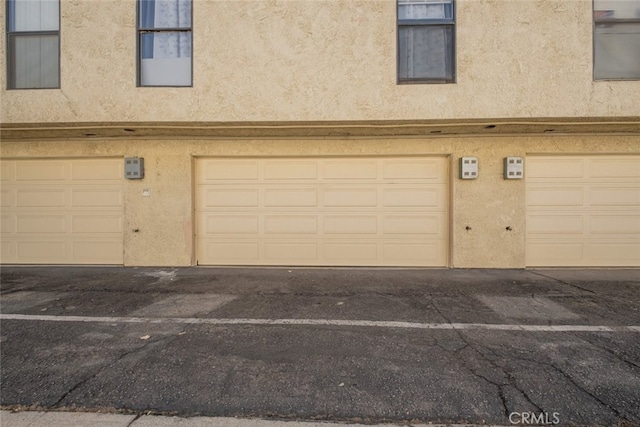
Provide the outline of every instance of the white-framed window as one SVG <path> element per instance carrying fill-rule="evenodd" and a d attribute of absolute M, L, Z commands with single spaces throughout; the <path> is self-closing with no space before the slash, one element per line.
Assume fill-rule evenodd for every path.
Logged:
<path fill-rule="evenodd" d="M 192 86 L 192 0 L 138 0 L 138 86 Z"/>
<path fill-rule="evenodd" d="M 455 83 L 455 10 L 454 0 L 397 0 L 398 48 L 398 83 Z"/>
<path fill-rule="evenodd" d="M 47 89 L 60 87 L 60 0 L 7 0 L 7 89 Z"/>
<path fill-rule="evenodd" d="M 594 80 L 640 80 L 640 0 L 594 0 L 594 31 L 593 35 L 594 45 Z"/>

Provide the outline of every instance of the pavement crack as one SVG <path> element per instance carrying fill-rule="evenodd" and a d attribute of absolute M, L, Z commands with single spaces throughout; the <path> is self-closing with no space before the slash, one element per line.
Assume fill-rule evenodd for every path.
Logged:
<path fill-rule="evenodd" d="M 640 369 L 640 364 L 630 361 L 623 357 L 619 354 L 605 346 L 600 345 L 593 342 L 584 337 L 580 337 L 581 340 L 601 350 L 603 350 L 617 359 L 635 369 Z"/>
<path fill-rule="evenodd" d="M 498 396 L 501 402 L 504 416 L 508 418 L 511 412 L 507 400 L 505 393 L 505 386 L 511 386 L 516 390 L 534 407 L 541 412 L 541 408 L 531 400 L 527 393 L 519 387 L 510 372 L 504 367 L 499 365 L 489 358 L 469 341 L 462 331 L 454 328 L 455 332 L 464 344 L 464 346 L 452 352 L 467 369 L 470 372 L 476 377 L 490 384 L 496 388 Z M 499 371 L 507 380 L 507 382 L 498 382 L 490 379 L 480 373 L 468 364 L 467 360 L 462 356 L 461 352 L 466 348 L 470 348 L 475 353 L 493 369 Z M 434 308 L 439 315 L 446 320 L 447 323 L 452 324 L 449 318 L 433 303 Z M 441 348 L 443 347 L 436 342 L 436 345 Z"/>
<path fill-rule="evenodd" d="M 507 377 L 508 384 L 521 394 L 527 402 L 535 408 L 536 408 L 538 412 L 542 412 L 544 410 L 540 406 L 535 403 L 526 391 L 517 384 L 517 379 L 513 377 L 511 371 L 493 361 L 485 356 L 484 354 L 480 353 L 482 357 L 486 360 L 496 368 L 502 370 L 503 374 Z M 487 351 L 491 353 L 496 358 L 501 357 L 495 353 L 491 348 L 482 346 L 482 348 Z"/>
<path fill-rule="evenodd" d="M 136 414 L 134 418 L 128 423 L 126 427 L 131 427 L 136 421 L 142 417 L 142 414 Z"/>
<path fill-rule="evenodd" d="M 130 355 L 145 349 L 150 345 L 161 342 L 173 337 L 164 337 L 151 341 L 147 341 L 142 345 L 133 349 L 123 352 L 112 361 L 105 364 L 94 372 L 93 374 L 82 379 L 68 390 L 54 403 L 48 406 L 48 409 L 52 409 L 59 408 L 61 403 L 71 394 L 76 390 L 93 379 L 95 378 L 107 369 L 110 368 L 126 357 Z"/>
<path fill-rule="evenodd" d="M 526 358 L 519 357 L 520 360 L 548 367 L 556 371 L 570 384 L 577 389 L 585 394 L 604 407 L 612 411 L 614 414 L 625 422 L 632 422 L 621 412 L 610 404 L 604 401 L 593 393 L 580 384 L 562 369 L 554 364 Z"/>

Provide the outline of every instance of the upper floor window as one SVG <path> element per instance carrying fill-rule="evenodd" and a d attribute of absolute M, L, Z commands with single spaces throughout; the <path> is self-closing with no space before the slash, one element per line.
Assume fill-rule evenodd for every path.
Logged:
<path fill-rule="evenodd" d="M 10 89 L 60 88 L 60 37 L 59 0 L 7 0 L 7 67 L 8 73 L 7 84 Z"/>
<path fill-rule="evenodd" d="M 192 0 L 138 0 L 138 86 L 192 86 Z"/>
<path fill-rule="evenodd" d="M 454 0 L 398 0 L 397 6 L 398 26 L 398 82 L 403 83 L 453 83 L 455 79 L 455 37 Z"/>
<path fill-rule="evenodd" d="M 594 0 L 594 79 L 599 80 L 635 80 L 640 79 L 640 0 Z"/>

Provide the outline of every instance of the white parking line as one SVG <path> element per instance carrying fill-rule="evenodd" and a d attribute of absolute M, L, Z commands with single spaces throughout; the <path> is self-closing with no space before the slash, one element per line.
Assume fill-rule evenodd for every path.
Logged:
<path fill-rule="evenodd" d="M 531 325 L 509 324 L 461 323 L 427 323 L 392 321 L 347 320 L 327 319 L 279 319 L 221 318 L 168 318 L 146 317 L 108 317 L 74 316 L 33 315 L 19 314 L 0 314 L 0 320 L 46 321 L 55 322 L 121 323 L 176 324 L 236 325 L 278 325 L 301 326 L 334 326 L 357 327 L 393 328 L 416 329 L 452 330 L 490 330 L 540 332 L 640 332 L 640 326 L 564 325 Z"/>

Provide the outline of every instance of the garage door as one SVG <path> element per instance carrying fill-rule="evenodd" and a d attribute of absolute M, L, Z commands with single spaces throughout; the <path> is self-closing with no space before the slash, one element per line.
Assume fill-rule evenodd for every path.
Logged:
<path fill-rule="evenodd" d="M 640 266 L 640 156 L 556 156 L 552 157 L 528 157 L 526 167 L 527 213 L 527 266 Z"/>
<path fill-rule="evenodd" d="M 2 160 L 0 165 L 2 183 L 1 262 L 21 264 L 123 264 L 123 159 L 44 159 L 40 160 Z"/>
<path fill-rule="evenodd" d="M 197 160 L 196 230 L 197 258 L 200 265 L 259 265 L 446 266 L 448 258 L 447 159 L 439 158 L 370 158 L 202 159 Z"/>

